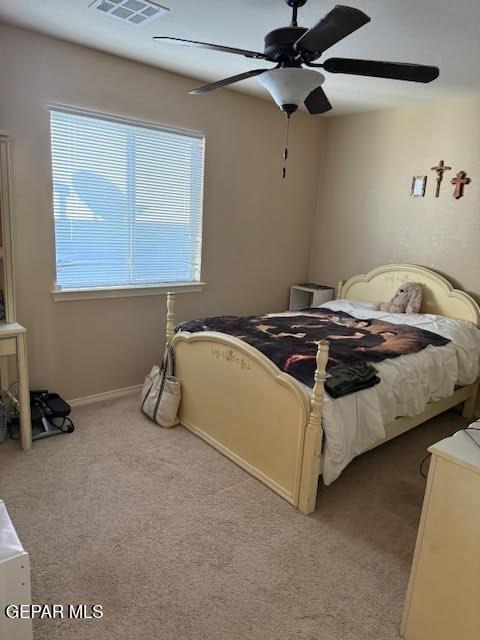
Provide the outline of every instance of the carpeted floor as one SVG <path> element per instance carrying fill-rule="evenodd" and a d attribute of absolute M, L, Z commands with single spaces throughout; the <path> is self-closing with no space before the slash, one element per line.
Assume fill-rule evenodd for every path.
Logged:
<path fill-rule="evenodd" d="M 425 485 L 417 469 L 427 446 L 467 423 L 451 412 L 357 459 L 331 487 L 320 487 L 317 513 L 307 518 L 195 436 L 181 428 L 161 431 L 138 412 L 136 398 L 131 397 L 75 410 L 76 433 L 35 443 L 33 451 L 24 454 L 13 441 L 0 445 L 0 497 L 4 499 L 24 544 L 31 555 L 33 599 L 36 603 L 102 603 L 105 614 L 101 621 L 40 621 L 35 624 L 35 640 L 396 640 Z"/>

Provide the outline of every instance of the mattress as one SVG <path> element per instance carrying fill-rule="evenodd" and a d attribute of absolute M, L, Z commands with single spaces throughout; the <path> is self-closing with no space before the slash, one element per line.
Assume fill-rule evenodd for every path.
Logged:
<path fill-rule="evenodd" d="M 428 346 L 419 353 L 406 355 L 375 364 L 382 381 L 374 387 L 334 400 L 326 393 L 323 411 L 324 440 L 322 454 L 322 478 L 326 485 L 331 484 L 354 458 L 384 440 L 386 436 L 385 427 L 400 416 L 414 416 L 424 411 L 428 403 L 440 400 L 451 396 L 456 387 L 473 383 L 480 375 L 480 330 L 471 323 L 431 314 L 388 314 L 375 310 L 371 304 L 345 300 L 335 300 L 319 306 L 336 311 L 344 311 L 357 318 L 363 319 L 376 318 L 395 324 L 408 324 L 441 335 L 451 341 L 445 346 Z M 304 387 L 311 395 L 312 389 Z"/>

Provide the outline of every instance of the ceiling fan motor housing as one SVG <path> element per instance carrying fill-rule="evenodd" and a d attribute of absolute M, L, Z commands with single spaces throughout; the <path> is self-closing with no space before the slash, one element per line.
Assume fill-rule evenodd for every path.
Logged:
<path fill-rule="evenodd" d="M 267 34 L 265 38 L 265 54 L 268 60 L 275 62 L 283 62 L 292 60 L 298 55 L 294 49 L 294 45 L 299 39 L 309 29 L 302 27 L 290 26 L 277 29 Z"/>

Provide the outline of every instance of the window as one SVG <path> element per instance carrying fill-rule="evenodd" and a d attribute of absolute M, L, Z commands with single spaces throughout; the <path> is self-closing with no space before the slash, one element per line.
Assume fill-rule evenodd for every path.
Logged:
<path fill-rule="evenodd" d="M 203 191 L 204 137 L 199 135 L 77 111 L 51 108 L 52 163 L 55 225 L 57 289 L 102 289 L 114 287 L 144 287 L 173 283 L 198 283 L 200 278 Z"/>

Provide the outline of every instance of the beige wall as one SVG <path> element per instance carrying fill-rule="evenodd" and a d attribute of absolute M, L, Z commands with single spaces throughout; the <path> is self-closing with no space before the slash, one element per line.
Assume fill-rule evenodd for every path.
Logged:
<path fill-rule="evenodd" d="M 391 110 L 334 118 L 327 121 L 326 145 L 320 179 L 319 202 L 311 252 L 309 277 L 319 281 L 334 282 L 389 262 L 414 263 L 433 268 L 478 297 L 480 293 L 480 99 L 470 99 L 462 102 L 436 103 L 420 107 Z M 449 182 L 458 170 L 466 170 L 472 178 L 472 184 L 466 188 L 464 198 L 458 201 L 452 199 L 453 189 Z M 443 159 L 454 169 L 445 175 L 440 199 L 434 197 L 435 175 L 430 169 Z M 412 175 L 428 175 L 426 198 L 410 198 L 410 190 Z"/>
<path fill-rule="evenodd" d="M 166 296 L 54 303 L 50 294 L 55 276 L 48 113 L 44 105 L 53 101 L 205 132 L 207 142 L 204 222 L 203 278 L 208 284 L 203 292 L 178 296 L 177 309 L 179 319 L 219 313 L 254 313 L 286 308 L 289 285 L 306 277 L 311 228 L 316 205 L 323 122 L 302 113 L 295 117 L 292 130 L 288 181 L 281 180 L 281 157 L 283 152 L 284 120 L 277 107 L 266 101 L 228 91 L 197 98 L 187 96 L 187 90 L 199 83 L 177 75 L 5 25 L 0 25 L 0 127 L 14 135 L 14 189 L 18 320 L 28 327 L 31 385 L 46 387 L 72 398 L 138 384 L 163 348 Z"/>

